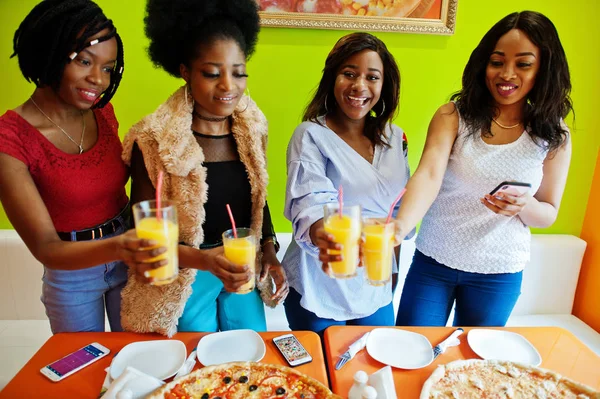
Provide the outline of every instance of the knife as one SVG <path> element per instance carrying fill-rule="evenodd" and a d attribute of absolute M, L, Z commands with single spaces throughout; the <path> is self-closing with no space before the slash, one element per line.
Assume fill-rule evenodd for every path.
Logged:
<path fill-rule="evenodd" d="M 448 346 L 455 346 L 451 344 L 465 331 L 461 328 L 457 328 L 451 335 L 432 349 L 434 355 L 433 359 L 435 360 L 438 356 L 446 350 Z"/>
<path fill-rule="evenodd" d="M 351 344 L 346 352 L 341 355 L 335 367 L 336 370 L 338 370 L 346 364 L 350 360 L 361 350 L 366 346 L 367 340 L 370 332 L 365 333 L 360 339 Z"/>

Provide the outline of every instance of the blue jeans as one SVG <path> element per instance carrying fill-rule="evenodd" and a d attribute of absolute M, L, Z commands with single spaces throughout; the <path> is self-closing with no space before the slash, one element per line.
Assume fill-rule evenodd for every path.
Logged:
<path fill-rule="evenodd" d="M 396 322 L 396 326 L 445 326 L 456 299 L 454 326 L 504 326 L 510 315 L 520 294 L 523 272 L 498 274 L 485 274 L 465 272 L 447 267 L 433 259 L 416 250 L 403 289 Z"/>
<path fill-rule="evenodd" d="M 290 287 L 289 293 L 284 302 L 284 307 L 290 329 L 294 331 L 301 330 L 307 330 L 322 334 L 325 329 L 334 325 L 351 325 L 374 326 L 394 326 L 394 315 L 392 302 L 380 308 L 373 314 L 363 318 L 341 321 L 319 317 L 314 313 L 304 308 L 299 304 L 302 297 L 296 290 Z"/>
<path fill-rule="evenodd" d="M 51 269 L 44 266 L 43 282 L 41 300 L 45 307 L 50 323 L 51 329 L 54 334 L 62 332 L 105 332 L 105 308 L 107 313 L 111 331 L 122 331 L 120 319 L 121 292 L 127 281 L 127 267 L 121 260 L 79 270 L 63 270 Z M 123 233 L 125 229 L 121 227 L 116 232 L 98 239 L 106 239 Z M 121 220 L 123 226 L 125 222 Z"/>
<path fill-rule="evenodd" d="M 201 332 L 212 332 L 239 329 L 251 329 L 257 331 L 266 331 L 266 319 L 264 305 L 257 289 L 247 294 L 238 294 L 226 292 L 221 281 L 208 271 L 198 271 L 192 287 L 193 292 L 187 302 L 182 315 L 178 323 L 178 331 Z"/>

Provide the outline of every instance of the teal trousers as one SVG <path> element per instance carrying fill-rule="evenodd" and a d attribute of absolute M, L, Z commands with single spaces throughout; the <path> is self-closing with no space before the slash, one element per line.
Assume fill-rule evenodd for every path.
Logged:
<path fill-rule="evenodd" d="M 213 332 L 240 329 L 251 329 L 259 332 L 266 331 L 266 321 L 263 303 L 257 289 L 247 294 L 238 294 L 226 292 L 221 281 L 208 271 L 198 271 L 195 281 L 192 286 L 193 292 L 186 304 L 183 314 L 179 320 L 178 331 L 183 332 Z"/>

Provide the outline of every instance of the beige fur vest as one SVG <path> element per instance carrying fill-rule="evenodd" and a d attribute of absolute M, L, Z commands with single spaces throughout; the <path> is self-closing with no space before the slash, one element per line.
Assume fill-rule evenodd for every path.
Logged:
<path fill-rule="evenodd" d="M 178 215 L 180 240 L 197 248 L 204 240 L 202 226 L 205 219 L 204 205 L 207 199 L 206 170 L 203 166 L 204 155 L 191 130 L 193 99 L 182 86 L 161 106 L 130 129 L 123 142 L 123 159 L 129 166 L 134 142 L 140 148 L 150 180 L 155 185 L 159 171 L 164 171 L 163 196 L 176 203 Z M 179 277 L 175 282 L 162 286 L 153 286 L 138 282 L 130 272 L 128 282 L 122 293 L 121 319 L 123 330 L 138 332 L 157 332 L 169 336 L 176 334 L 178 320 L 192 291 L 191 285 L 196 277 L 196 269 L 180 269 Z M 260 237 L 261 233 L 268 180 L 266 168 L 267 120 L 250 96 L 243 96 L 232 116 L 232 130 L 238 149 L 240 160 L 245 166 L 250 180 L 252 204 L 251 227 Z M 259 285 L 263 301 L 270 306 L 275 306 L 269 300 L 273 284 L 270 278 Z M 256 277 L 260 275 L 260 257 L 256 263 Z"/>

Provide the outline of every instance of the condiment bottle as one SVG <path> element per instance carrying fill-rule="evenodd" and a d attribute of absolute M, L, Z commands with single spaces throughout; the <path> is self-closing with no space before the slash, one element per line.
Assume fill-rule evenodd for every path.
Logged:
<path fill-rule="evenodd" d="M 362 399 L 362 393 L 368 381 L 368 374 L 364 371 L 361 370 L 356 372 L 353 378 L 354 382 L 348 394 L 348 399 Z"/>

